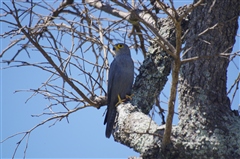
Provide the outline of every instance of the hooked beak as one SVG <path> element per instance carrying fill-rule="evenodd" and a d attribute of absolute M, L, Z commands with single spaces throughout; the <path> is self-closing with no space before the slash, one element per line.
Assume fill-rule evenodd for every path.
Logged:
<path fill-rule="evenodd" d="M 113 49 L 114 51 L 118 49 L 117 48 L 116 46 L 113 46 Z"/>

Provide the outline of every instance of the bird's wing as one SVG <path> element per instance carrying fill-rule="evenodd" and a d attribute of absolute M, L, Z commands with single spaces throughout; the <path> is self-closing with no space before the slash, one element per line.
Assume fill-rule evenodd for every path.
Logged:
<path fill-rule="evenodd" d="M 115 104 L 117 101 L 117 96 L 114 94 L 112 94 L 112 91 L 115 89 L 114 86 L 118 81 L 117 77 L 120 71 L 119 68 L 118 63 L 115 59 L 111 64 L 109 72 L 108 85 L 108 100 L 107 113 L 105 117 L 104 124 L 106 124 L 107 123 L 105 135 L 109 138 L 111 134 L 113 127 L 116 114 L 116 109 Z"/>
<path fill-rule="evenodd" d="M 114 82 L 118 82 L 115 80 L 117 80 L 116 77 L 119 72 L 120 65 L 119 67 L 118 64 L 118 63 L 116 59 L 114 59 L 110 66 L 109 74 L 108 83 L 108 103 L 110 103 L 111 99 L 111 95 L 112 89 L 114 85 Z"/>

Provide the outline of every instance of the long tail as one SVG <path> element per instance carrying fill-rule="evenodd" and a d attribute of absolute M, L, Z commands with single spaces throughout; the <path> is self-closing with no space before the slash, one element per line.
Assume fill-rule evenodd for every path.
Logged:
<path fill-rule="evenodd" d="M 113 110 L 110 106 L 109 108 L 110 108 L 107 112 L 104 122 L 105 125 L 107 123 L 106 127 L 105 136 L 108 138 L 110 138 L 112 131 L 116 115 L 116 112 L 115 107 Z"/>

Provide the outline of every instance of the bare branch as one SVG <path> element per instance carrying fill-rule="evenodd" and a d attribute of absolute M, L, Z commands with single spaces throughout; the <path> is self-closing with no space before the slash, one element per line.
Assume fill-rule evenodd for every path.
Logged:
<path fill-rule="evenodd" d="M 24 34 L 35 47 L 38 48 L 38 49 L 46 59 L 55 69 L 59 74 L 73 89 L 87 102 L 91 105 L 95 106 L 97 107 L 96 103 L 95 103 L 92 101 L 87 97 L 86 97 L 84 93 L 77 88 L 74 84 L 67 76 L 64 72 L 62 72 L 52 59 L 39 44 L 36 40 L 34 40 L 28 32 L 24 29 L 21 24 L 18 17 L 18 16 L 17 12 L 16 15 L 13 15 L 16 21 L 19 28 L 22 28 L 21 30 Z M 14 3 L 13 4 L 13 5 L 16 11 L 16 7 Z"/>

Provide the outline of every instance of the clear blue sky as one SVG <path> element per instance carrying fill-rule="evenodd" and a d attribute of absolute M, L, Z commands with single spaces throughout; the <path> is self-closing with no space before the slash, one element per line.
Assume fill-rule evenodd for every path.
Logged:
<path fill-rule="evenodd" d="M 126 158 L 130 156 L 138 156 L 140 155 L 131 149 L 114 141 L 112 136 L 109 140 L 105 136 L 105 126 L 102 124 L 104 119 L 103 114 L 106 107 L 103 107 L 98 110 L 94 108 L 87 108 L 74 113 L 69 116 L 69 123 L 64 119 L 52 126 L 53 122 L 51 122 L 41 126 L 32 132 L 29 138 L 27 153 L 27 158 Z M 13 93 L 17 90 L 27 90 L 33 88 L 38 88 L 42 83 L 46 81 L 49 75 L 41 70 L 33 67 L 21 67 L 17 68 L 1 69 L 0 76 L 0 124 L 1 140 L 16 133 L 26 131 L 30 129 L 47 118 L 47 116 L 39 117 L 32 117 L 33 114 L 41 114 L 49 103 L 49 101 L 41 96 L 36 96 L 25 103 L 26 101 L 32 94 L 31 92 L 23 92 Z M 24 135 L 19 135 L 6 141 L 2 144 L 0 144 L 0 156 L 3 158 L 11 158 L 17 143 Z M 234 60 L 235 64 L 231 63 L 228 70 L 228 89 L 236 78 L 239 72 L 238 66 L 240 66 L 239 57 Z M 21 144 L 17 152 L 16 157 L 22 158 L 24 155 L 24 151 L 26 144 L 26 138 Z M 35 51 L 33 51 L 30 61 L 34 62 L 39 61 L 43 61 L 43 57 Z M 1 61 L 5 59 L 11 59 L 18 48 L 14 47 L 10 52 L 6 53 Z M 141 53 L 136 54 L 136 53 L 132 48 L 132 56 L 134 60 L 142 60 L 143 58 Z M 1 39 L 1 44 L 0 49 L 3 50 L 9 43 L 10 39 Z M 240 39 L 239 41 L 240 32 L 238 31 L 237 41 L 234 48 L 234 52 L 240 50 Z M 233 105 L 234 105 L 234 109 L 238 109 L 239 101 L 239 92 L 235 98 Z M 163 92 L 168 96 L 169 96 L 170 81 L 169 81 Z M 17 59 L 20 60 L 28 59 L 27 54 L 20 54 Z M 9 29 L 6 25 L 1 24 L 1 34 Z M 192 1 L 181 1 L 176 5 L 182 5 Z M 157 117 L 154 119 L 159 123 L 161 123 L 161 119 Z M 161 95 L 161 100 L 168 102 L 165 97 Z M 1 63 L 1 68 L 9 67 L 7 65 Z M 174 124 L 177 124 L 177 115 L 174 119 Z M 164 109 L 167 109 L 166 104 L 163 103 Z M 78 74 L 78 72 L 71 72 L 73 73 Z"/>

